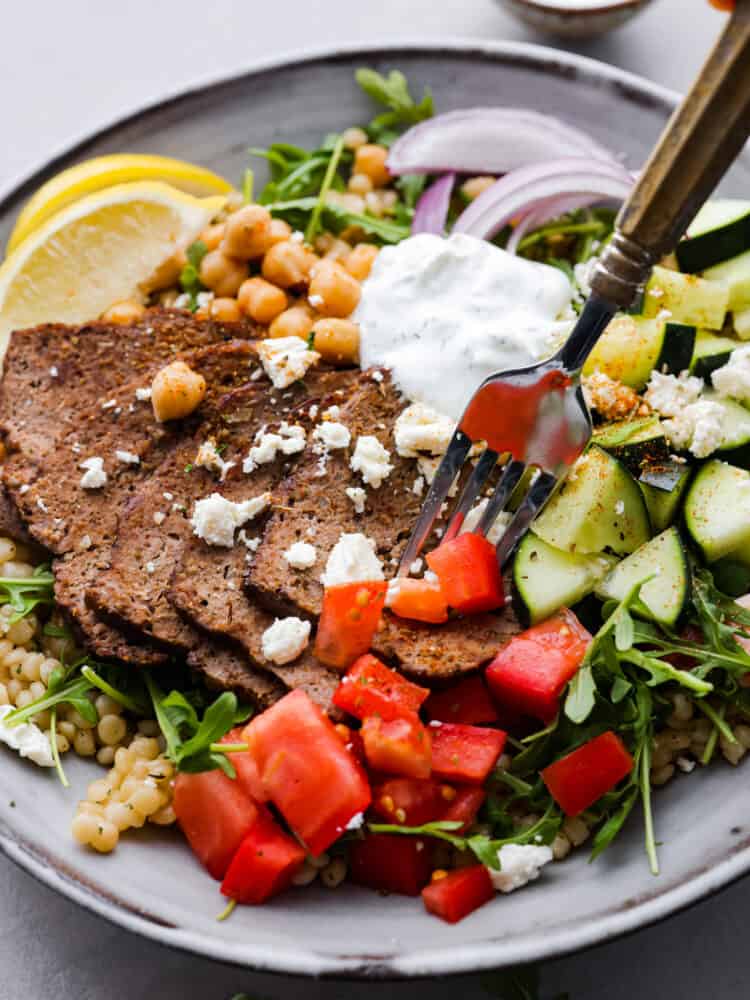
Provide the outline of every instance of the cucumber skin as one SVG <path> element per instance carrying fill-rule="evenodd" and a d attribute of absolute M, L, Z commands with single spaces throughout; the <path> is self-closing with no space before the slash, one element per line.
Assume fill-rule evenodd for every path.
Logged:
<path fill-rule="evenodd" d="M 750 247 L 750 210 L 746 215 L 716 230 L 683 240 L 678 243 L 675 251 L 680 270 L 689 273 L 696 273 L 740 255 Z"/>

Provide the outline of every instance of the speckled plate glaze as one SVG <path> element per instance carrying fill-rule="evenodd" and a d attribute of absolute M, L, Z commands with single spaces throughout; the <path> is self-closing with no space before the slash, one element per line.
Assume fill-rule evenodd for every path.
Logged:
<path fill-rule="evenodd" d="M 51 772 L 42 772 L 0 750 L 0 849 L 40 880 L 114 923 L 160 942 L 217 959 L 285 973 L 358 977 L 397 977 L 464 972 L 542 959 L 591 945 L 649 924 L 715 891 L 750 869 L 750 809 L 745 792 L 746 778 L 720 763 L 706 772 L 680 777 L 654 796 L 662 870 L 660 878 L 649 875 L 637 816 L 611 851 L 590 866 L 585 850 L 561 864 L 548 867 L 539 881 L 522 892 L 498 898 L 453 928 L 425 914 L 419 900 L 380 896 L 354 888 L 296 890 L 261 908 L 240 907 L 227 923 L 215 922 L 223 903 L 216 885 L 193 860 L 186 845 L 174 832 L 153 829 L 126 836 L 113 857 L 99 857 L 77 849 L 68 834 L 71 814 L 95 768 L 69 756 L 66 764 L 73 786 L 66 792 Z M 593 133 L 599 141 L 624 154 L 630 166 L 639 166 L 674 105 L 674 95 L 619 70 L 554 50 L 524 45 L 420 42 L 310 53 L 261 65 L 241 77 L 211 83 L 144 110 L 74 145 L 0 200 L 0 237 L 4 241 L 22 200 L 55 171 L 87 156 L 120 151 L 158 152 L 193 159 L 236 179 L 247 163 L 245 148 L 283 138 L 310 146 L 326 132 L 369 118 L 372 110 L 352 82 L 353 69 L 362 64 L 403 69 L 415 86 L 431 85 L 440 111 L 480 104 L 521 105 L 558 115 Z M 750 159 L 747 155 L 724 184 L 730 194 L 750 191 Z"/>

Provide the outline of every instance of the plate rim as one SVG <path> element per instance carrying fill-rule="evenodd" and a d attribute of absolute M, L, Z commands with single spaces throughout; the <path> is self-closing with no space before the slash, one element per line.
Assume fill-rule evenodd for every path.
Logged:
<path fill-rule="evenodd" d="M 291 975 L 381 980 L 466 973 L 549 959 L 580 951 L 649 926 L 713 894 L 750 871 L 750 839 L 734 846 L 718 864 L 683 877 L 678 884 L 610 913 L 590 919 L 587 924 L 566 926 L 522 942 L 499 939 L 379 957 L 329 954 L 301 948 L 297 941 L 281 947 L 215 940 L 131 909 L 55 862 L 52 854 L 16 836 L 6 824 L 0 824 L 0 851 L 38 881 L 107 921 L 155 942 L 194 955 L 260 971 Z M 467 36 L 453 39 L 405 36 L 298 48 L 252 62 L 243 71 L 208 75 L 84 131 L 60 147 L 40 165 L 13 178 L 0 187 L 0 212 L 8 211 L 12 203 L 85 146 L 153 112 L 212 89 L 234 84 L 256 75 L 328 59 L 410 52 L 415 55 L 440 53 L 466 55 L 472 52 L 498 59 L 526 58 L 530 63 L 553 71 L 571 69 L 595 82 L 627 88 L 629 98 L 657 102 L 670 112 L 679 100 L 679 93 L 629 71 L 555 47 L 522 42 L 485 40 Z"/>

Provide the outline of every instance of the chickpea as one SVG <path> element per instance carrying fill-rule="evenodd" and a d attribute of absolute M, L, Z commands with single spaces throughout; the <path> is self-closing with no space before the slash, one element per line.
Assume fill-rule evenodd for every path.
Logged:
<path fill-rule="evenodd" d="M 3 567 L 3 576 L 18 579 L 33 577 L 34 567 L 28 563 L 23 561 L 10 560 L 5 563 Z"/>
<path fill-rule="evenodd" d="M 0 563 L 4 563 L 15 558 L 16 552 L 16 545 L 12 540 L 5 538 L 0 538 Z"/>
<path fill-rule="evenodd" d="M 28 654 L 25 658 L 22 664 L 22 673 L 25 679 L 31 683 L 40 681 L 40 671 L 44 658 L 43 654 Z"/>
<path fill-rule="evenodd" d="M 271 245 L 271 216 L 267 209 L 259 205 L 246 205 L 231 216 L 227 221 L 225 234 L 221 246 L 222 251 L 228 256 L 244 260 L 256 259 L 262 256 Z"/>
<path fill-rule="evenodd" d="M 139 303 L 128 300 L 124 300 L 115 303 L 106 310 L 102 315 L 101 319 L 103 322 L 117 325 L 129 325 L 136 322 L 142 318 L 145 313 L 145 307 Z"/>
<path fill-rule="evenodd" d="M 347 317 L 355 310 L 361 295 L 361 288 L 357 280 L 338 262 L 326 259 L 316 264 L 311 273 L 308 301 L 324 316 Z"/>
<path fill-rule="evenodd" d="M 207 226 L 201 233 L 198 238 L 204 245 L 209 252 L 217 249 L 222 242 L 225 236 L 226 226 L 224 222 Z"/>
<path fill-rule="evenodd" d="M 367 143 L 358 147 L 355 152 L 353 174 L 364 174 L 368 176 L 375 187 L 382 187 L 389 183 L 391 178 L 386 166 L 386 161 L 388 154 L 387 148 L 380 145 Z"/>
<path fill-rule="evenodd" d="M 365 280 L 369 275 L 375 260 L 379 252 L 379 248 L 373 244 L 365 243 L 361 243 L 354 247 L 343 263 L 345 268 L 354 278 L 361 282 Z"/>
<path fill-rule="evenodd" d="M 314 320 L 310 311 L 302 306 L 296 306 L 287 309 L 274 319 L 269 328 L 269 336 L 274 339 L 293 336 L 306 339 L 313 327 Z"/>
<path fill-rule="evenodd" d="M 35 629 L 35 624 L 28 620 L 28 618 L 24 618 L 14 623 L 8 629 L 6 633 L 7 638 L 16 645 L 23 646 L 30 642 L 34 635 Z"/>
<path fill-rule="evenodd" d="M 204 378 L 182 361 L 175 361 L 161 369 L 153 379 L 151 401 L 156 420 L 160 422 L 182 418 L 190 414 L 201 404 L 206 392 L 206 383 Z"/>
<path fill-rule="evenodd" d="M 254 277 L 245 281 L 238 292 L 237 302 L 239 310 L 256 322 L 263 324 L 269 324 L 287 308 L 288 302 L 287 296 L 282 289 L 260 277 Z"/>
<path fill-rule="evenodd" d="M 80 730 L 76 733 L 73 744 L 75 752 L 80 756 L 85 757 L 94 756 L 96 751 L 96 746 L 93 734 L 90 730 Z"/>
<path fill-rule="evenodd" d="M 345 130 L 342 135 L 344 146 L 348 149 L 355 150 L 364 145 L 368 142 L 368 137 L 366 132 L 361 127 L 350 127 Z"/>
<path fill-rule="evenodd" d="M 97 696 L 94 701 L 95 707 L 100 718 L 106 715 L 121 715 L 123 712 L 123 706 L 106 694 L 102 693 Z"/>
<path fill-rule="evenodd" d="M 365 195 L 373 190 L 373 185 L 372 181 L 368 175 L 363 173 L 354 173 L 350 177 L 346 188 L 352 193 L 359 195 Z"/>
<path fill-rule="evenodd" d="M 164 797 L 157 789 L 141 783 L 139 787 L 130 797 L 127 804 L 132 806 L 136 810 L 145 816 L 149 816 L 159 810 L 164 803 Z"/>
<path fill-rule="evenodd" d="M 200 269 L 200 279 L 202 283 L 219 297 L 234 297 L 247 275 L 247 267 L 246 263 L 228 256 L 219 248 L 206 254 L 201 262 Z"/>
<path fill-rule="evenodd" d="M 495 183 L 496 178 L 492 176 L 484 175 L 469 178 L 461 185 L 461 191 L 467 201 L 472 201 Z"/>
<path fill-rule="evenodd" d="M 357 324 L 349 320 L 331 317 L 318 320 L 312 327 L 312 332 L 314 336 L 313 349 L 319 353 L 324 361 L 336 365 L 352 365 L 358 363 L 359 355 L 360 332 Z"/>
<path fill-rule="evenodd" d="M 214 298 L 209 305 L 208 310 L 208 314 L 210 318 L 218 322 L 227 323 L 238 322 L 243 318 L 238 303 L 234 298 L 223 297 L 221 298 Z"/>
<path fill-rule="evenodd" d="M 292 234 L 291 226 L 283 220 L 279 219 L 272 219 L 270 227 L 269 240 L 269 247 L 283 241 L 289 240 Z"/>
<path fill-rule="evenodd" d="M 365 212 L 366 205 L 364 197 L 350 192 L 329 191 L 326 196 L 326 202 L 330 204 L 339 206 L 348 212 L 355 214 L 361 214 Z M 349 239 L 344 230 L 341 234 L 344 239 Z"/>
<path fill-rule="evenodd" d="M 115 749 L 113 746 L 104 746 L 97 749 L 96 758 L 98 763 L 103 766 L 111 767 L 114 761 Z"/>
<path fill-rule="evenodd" d="M 114 746 L 122 742 L 127 732 L 127 722 L 118 714 L 106 714 L 101 717 L 97 727 L 97 734 L 102 744 Z"/>
<path fill-rule="evenodd" d="M 115 849 L 119 839 L 119 833 L 117 827 L 112 823 L 107 820 L 102 820 L 97 826 L 96 830 L 89 842 L 91 847 L 99 853 L 109 853 Z"/>
<path fill-rule="evenodd" d="M 316 256 L 301 243 L 290 239 L 273 245 L 265 254 L 261 268 L 263 277 L 270 282 L 282 288 L 288 289 L 301 286 L 307 283 L 310 271 L 316 262 Z"/>
<path fill-rule="evenodd" d="M 79 812 L 72 822 L 71 830 L 74 838 L 77 842 L 83 845 L 90 843 L 97 831 L 99 822 L 96 816 L 83 812 Z"/>
<path fill-rule="evenodd" d="M 154 760 L 159 754 L 159 747 L 157 739 L 139 736 L 130 743 L 130 748 L 136 756 L 148 760 Z"/>

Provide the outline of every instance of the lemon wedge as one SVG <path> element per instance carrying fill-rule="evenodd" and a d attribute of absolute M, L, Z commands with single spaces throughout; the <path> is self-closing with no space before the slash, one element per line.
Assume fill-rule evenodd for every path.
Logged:
<path fill-rule="evenodd" d="M 161 181 L 197 197 L 225 194 L 232 190 L 232 185 L 220 176 L 201 166 L 168 157 L 143 154 L 118 154 L 93 158 L 60 172 L 39 188 L 26 204 L 19 215 L 7 246 L 7 253 L 11 253 L 25 239 L 51 217 L 68 205 L 90 194 L 111 186 L 148 180 Z"/>
<path fill-rule="evenodd" d="M 0 265 L 0 359 L 4 354 L 11 331 L 49 321 L 78 324 L 96 318 L 115 301 L 141 297 L 143 289 L 160 266 L 180 248 L 188 246 L 225 205 L 225 196 L 196 198 L 161 182 L 150 181 L 113 186 L 78 200 L 52 217 L 31 235 Z"/>

